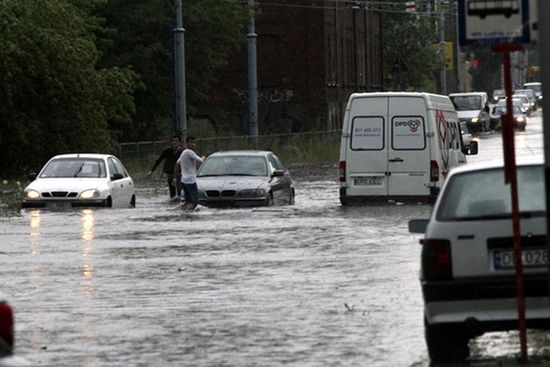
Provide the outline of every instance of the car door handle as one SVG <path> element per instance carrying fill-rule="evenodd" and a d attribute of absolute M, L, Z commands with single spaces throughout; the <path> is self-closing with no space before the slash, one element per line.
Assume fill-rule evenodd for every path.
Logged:
<path fill-rule="evenodd" d="M 403 162 L 403 159 L 402 159 L 398 157 L 390 159 L 389 158 L 389 162 Z"/>

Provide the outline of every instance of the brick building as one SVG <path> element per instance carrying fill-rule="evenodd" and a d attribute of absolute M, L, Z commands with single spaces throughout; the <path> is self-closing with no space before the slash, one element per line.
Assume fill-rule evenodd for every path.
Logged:
<path fill-rule="evenodd" d="M 367 1 L 309 0 L 271 0 L 265 3 L 258 1 L 259 11 L 256 17 L 257 51 L 257 71 L 259 102 L 259 115 L 258 120 L 260 134 L 331 129 L 340 129 L 348 96 L 355 91 L 374 91 L 382 89 L 380 25 L 380 13 L 366 10 Z M 228 91 L 222 96 L 213 96 L 216 101 L 225 105 L 240 122 L 245 132 L 248 123 L 246 103 L 247 87 L 247 68 L 246 45 L 218 77 L 221 86 L 216 91 Z"/>

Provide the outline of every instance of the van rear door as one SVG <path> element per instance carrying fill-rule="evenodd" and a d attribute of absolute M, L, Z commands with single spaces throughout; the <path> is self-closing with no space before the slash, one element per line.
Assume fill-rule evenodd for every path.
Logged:
<path fill-rule="evenodd" d="M 388 157 L 387 145 L 388 125 L 387 119 L 388 111 L 388 97 L 377 97 L 357 98 L 353 99 L 351 105 L 349 147 L 346 158 L 347 164 L 347 179 L 348 185 L 347 196 L 387 196 L 388 192 L 387 185 Z"/>
<path fill-rule="evenodd" d="M 389 129 L 388 136 L 388 170 L 388 196 L 422 196 L 429 195 L 430 173 L 430 151 L 426 137 L 428 132 L 427 109 L 426 103 L 422 97 L 401 97 L 397 96 L 389 99 L 388 108 Z"/>

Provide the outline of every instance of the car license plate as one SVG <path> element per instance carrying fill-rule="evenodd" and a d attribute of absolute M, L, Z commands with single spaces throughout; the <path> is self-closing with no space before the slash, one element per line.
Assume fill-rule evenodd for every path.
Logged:
<path fill-rule="evenodd" d="M 548 256 L 548 249 L 529 249 L 522 251 L 522 262 L 523 266 L 530 267 L 543 266 L 548 265 L 549 261 Z M 494 269 L 506 269 L 514 267 L 514 254 L 513 250 L 505 251 L 493 251 Z"/>
<path fill-rule="evenodd" d="M 354 179 L 354 185 L 357 186 L 381 186 L 382 184 L 382 177 L 357 177 L 355 178 Z"/>
<path fill-rule="evenodd" d="M 72 207 L 71 203 L 67 202 L 49 202 L 47 206 L 49 208 L 47 209 L 56 210 L 64 210 L 68 209 Z"/>

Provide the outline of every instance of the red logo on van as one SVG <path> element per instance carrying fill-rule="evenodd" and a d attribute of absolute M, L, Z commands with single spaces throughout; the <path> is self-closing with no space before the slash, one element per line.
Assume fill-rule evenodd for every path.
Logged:
<path fill-rule="evenodd" d="M 410 120 L 408 121 L 408 125 L 411 131 L 411 132 L 416 133 L 418 129 L 422 122 L 417 119 L 413 119 L 415 120 Z"/>

